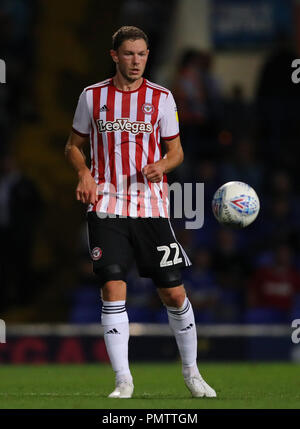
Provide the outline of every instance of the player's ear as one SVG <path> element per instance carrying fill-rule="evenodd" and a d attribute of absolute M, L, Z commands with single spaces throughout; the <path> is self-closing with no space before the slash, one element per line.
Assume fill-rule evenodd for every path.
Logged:
<path fill-rule="evenodd" d="M 112 58 L 112 60 L 116 63 L 118 63 L 119 62 L 118 57 L 117 51 L 112 49 L 110 50 L 110 54 Z"/>

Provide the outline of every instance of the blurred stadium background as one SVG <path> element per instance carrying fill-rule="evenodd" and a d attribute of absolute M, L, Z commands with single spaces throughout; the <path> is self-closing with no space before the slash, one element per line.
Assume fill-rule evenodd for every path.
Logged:
<path fill-rule="evenodd" d="M 107 361 L 100 325 L 101 304 L 98 285 L 92 273 L 86 240 L 85 209 L 75 199 L 76 176 L 64 159 L 64 148 L 79 94 L 85 86 L 102 80 L 114 72 L 109 53 L 112 34 L 122 25 L 140 26 L 150 37 L 150 57 L 145 77 L 172 90 L 178 105 L 185 164 L 169 176 L 170 181 L 204 183 L 205 195 L 205 225 L 199 230 L 184 230 L 184 221 L 173 220 L 178 240 L 183 244 L 193 262 L 192 268 L 184 273 L 185 286 L 194 307 L 199 337 L 199 360 L 300 360 L 300 346 L 291 342 L 291 321 L 300 317 L 300 211 L 299 188 L 300 86 L 291 82 L 292 61 L 300 56 L 300 2 L 295 0 L 116 0 L 109 2 L 90 0 L 62 1 L 32 0 L 0 0 L 0 58 L 6 61 L 6 84 L 0 84 L 0 315 L 7 325 L 7 344 L 0 344 L 0 362 L 13 363 L 74 363 Z M 166 312 L 160 303 L 151 280 L 137 278 L 134 267 L 128 277 L 128 314 L 132 323 L 131 360 L 174 360 L 178 358 L 175 342 L 170 336 Z M 211 213 L 211 199 L 216 189 L 229 180 L 242 180 L 252 185 L 260 197 L 261 211 L 256 221 L 245 230 L 235 231 L 220 227 Z"/>

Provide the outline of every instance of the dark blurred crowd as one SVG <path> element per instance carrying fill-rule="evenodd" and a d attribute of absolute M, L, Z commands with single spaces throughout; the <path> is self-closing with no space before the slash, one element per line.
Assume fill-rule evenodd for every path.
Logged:
<path fill-rule="evenodd" d="M 188 48 L 182 55 L 174 83 L 170 85 L 177 103 L 185 158 L 185 163 L 169 175 L 169 182 L 190 183 L 204 183 L 204 226 L 199 230 L 185 229 L 184 222 L 173 221 L 178 241 L 182 244 L 194 264 L 182 273 L 186 289 L 194 308 L 197 323 L 282 323 L 300 317 L 300 209 L 297 146 L 300 139 L 300 87 L 291 82 L 291 62 L 298 56 L 286 41 L 281 41 L 266 59 L 258 77 L 255 93 L 251 102 L 246 98 L 243 87 L 238 83 L 233 86 L 229 95 L 225 95 L 221 83 L 214 74 L 214 58 L 211 53 Z M 6 311 L 15 306 L 22 308 L 31 304 L 42 285 L 36 284 L 33 254 L 36 234 L 43 207 L 42 199 L 35 184 L 18 169 L 10 143 L 12 130 L 16 128 L 20 119 L 24 121 L 35 120 L 30 73 L 34 71 L 33 38 L 28 30 L 34 18 L 24 2 L 7 0 L 1 5 L 0 20 L 0 52 L 11 68 L 7 72 L 11 83 L 0 87 L 0 130 L 1 134 L 0 163 L 0 311 Z M 211 209 L 211 200 L 218 187 L 231 180 L 245 181 L 255 189 L 260 199 L 261 209 L 256 221 L 246 229 L 238 230 L 221 227 L 214 218 Z M 100 295 L 97 280 L 93 273 L 87 244 L 86 224 L 79 235 L 78 263 L 73 263 L 78 282 L 67 291 L 65 321 L 87 323 L 100 321 Z M 151 279 L 140 279 L 134 267 L 128 275 L 128 314 L 132 322 L 167 323 L 167 313 L 160 302 Z"/>
<path fill-rule="evenodd" d="M 0 155 L 9 145 L 14 133 L 18 128 L 19 122 L 24 120 L 28 121 L 33 119 L 35 115 L 32 103 L 33 97 L 32 97 L 34 78 L 34 65 L 35 57 L 34 40 L 35 4 L 35 0 L 29 0 L 25 2 L 17 0 L 1 0 L 0 11 L 0 58 L 5 61 L 6 67 L 7 83 L 0 85 L 0 131 L 1 135 L 0 148 Z"/>
<path fill-rule="evenodd" d="M 36 185 L 30 178 L 25 176 L 19 168 L 14 155 L 15 149 L 12 143 L 21 122 L 34 120 L 36 116 L 33 105 L 34 59 L 34 25 L 35 15 L 34 0 L 24 2 L 17 0 L 2 0 L 0 10 L 0 58 L 6 62 L 6 83 L 0 85 L 0 311 L 3 312 L 11 307 L 28 305 L 35 292 L 36 286 L 33 264 L 33 254 L 36 232 L 43 205 L 41 196 Z"/>

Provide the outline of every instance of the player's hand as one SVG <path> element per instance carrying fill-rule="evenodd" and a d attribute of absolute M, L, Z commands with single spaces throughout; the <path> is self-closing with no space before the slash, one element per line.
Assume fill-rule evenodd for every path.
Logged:
<path fill-rule="evenodd" d="M 94 204 L 96 203 L 98 199 L 97 192 L 97 185 L 88 168 L 83 171 L 79 173 L 79 181 L 78 185 L 76 189 L 76 196 L 78 201 L 80 201 L 85 204 Z"/>
<path fill-rule="evenodd" d="M 165 169 L 164 167 L 163 160 L 160 160 L 154 163 L 150 164 L 149 164 L 143 167 L 142 172 L 146 177 L 148 181 L 155 183 L 159 182 L 162 180 Z"/>

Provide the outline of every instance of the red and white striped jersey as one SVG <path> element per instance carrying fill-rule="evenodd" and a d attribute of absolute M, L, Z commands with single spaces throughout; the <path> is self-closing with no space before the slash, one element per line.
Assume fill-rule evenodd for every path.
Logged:
<path fill-rule="evenodd" d="M 135 217 L 168 217 L 169 204 L 166 174 L 160 183 L 150 183 L 142 172 L 142 168 L 146 165 L 157 161 L 162 158 L 160 139 L 171 140 L 179 135 L 179 128 L 177 111 L 175 101 L 170 91 L 145 79 L 139 88 L 133 91 L 123 91 L 116 88 L 111 78 L 104 81 L 85 88 L 80 95 L 73 122 L 73 131 L 82 136 L 90 136 L 91 166 L 91 173 L 97 183 L 99 198 L 97 204 L 88 206 L 88 211 L 93 211 Z"/>

